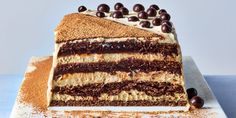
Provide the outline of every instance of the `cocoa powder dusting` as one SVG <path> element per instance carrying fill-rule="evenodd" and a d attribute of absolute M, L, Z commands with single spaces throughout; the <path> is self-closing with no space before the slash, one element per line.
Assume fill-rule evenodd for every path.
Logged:
<path fill-rule="evenodd" d="M 43 112 L 47 110 L 47 92 L 47 86 L 48 78 L 51 66 L 52 61 L 52 57 L 49 58 L 39 62 L 35 62 L 31 64 L 36 67 L 36 70 L 32 71 L 34 72 L 26 73 L 25 75 L 25 79 L 20 90 L 20 94 L 21 96 L 19 100 L 20 102 L 24 102 L 25 103 L 30 104 L 35 108 L 40 111 Z"/>
<path fill-rule="evenodd" d="M 160 40 L 166 39 L 164 37 L 155 33 L 144 30 L 134 27 L 124 25 L 120 23 L 93 16 L 77 13 L 73 13 L 65 16 L 55 30 L 56 33 L 55 38 L 57 43 L 62 42 L 64 42 L 78 39 L 99 38 L 103 37 L 104 38 L 111 38 L 132 37 L 143 37 L 148 38 L 155 37 L 160 38 Z"/>

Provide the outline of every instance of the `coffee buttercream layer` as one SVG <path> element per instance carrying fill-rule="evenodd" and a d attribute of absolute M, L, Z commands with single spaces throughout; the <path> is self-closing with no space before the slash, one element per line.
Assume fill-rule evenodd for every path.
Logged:
<path fill-rule="evenodd" d="M 146 54 L 134 53 L 114 53 L 110 54 L 79 54 L 67 56 L 58 57 L 56 61 L 58 65 L 59 64 L 77 63 L 98 62 L 105 62 L 103 61 L 110 62 L 117 62 L 122 60 L 123 59 L 131 58 L 136 59 L 141 59 L 147 61 L 159 60 L 160 61 L 172 61 L 181 62 L 181 56 L 179 55 L 165 56 L 159 53 L 155 54 L 149 54 L 151 53 Z"/>
<path fill-rule="evenodd" d="M 147 72 L 149 73 L 141 72 L 123 72 L 117 71 L 115 74 L 104 72 L 83 73 L 66 74 L 59 76 L 53 80 L 53 86 L 61 86 L 59 87 L 68 86 L 83 86 L 88 84 L 99 83 L 105 84 L 109 83 L 127 81 L 141 81 L 164 82 L 169 82 L 173 84 L 178 84 L 182 85 L 183 83 L 183 77 L 182 75 L 172 74 L 168 72 L 161 71 L 155 72 L 157 71 Z"/>
<path fill-rule="evenodd" d="M 98 101 L 115 102 L 121 101 L 123 102 L 127 102 L 127 104 L 132 101 L 148 101 L 154 105 L 155 105 L 160 102 L 165 101 L 169 101 L 176 102 L 176 103 L 181 101 L 185 101 L 186 99 L 186 98 L 185 94 L 179 93 L 175 93 L 173 96 L 169 95 L 162 95 L 157 97 L 153 96 L 150 96 L 143 92 L 142 92 L 135 90 L 131 90 L 129 91 L 123 91 L 116 95 L 109 95 L 106 93 L 100 94 L 102 95 L 98 97 L 86 96 L 87 97 L 81 96 L 74 96 L 63 94 L 53 94 L 52 99 L 52 101 L 62 101 L 66 102 L 71 101 L 76 101 L 80 102 L 87 101 L 87 102 L 92 101 Z M 97 104 L 95 104 L 92 102 L 91 102 L 87 105 L 95 106 Z M 100 104 L 101 106 L 104 104 Z M 150 106 L 149 104 L 148 106 Z M 53 105 L 53 102 L 52 103 Z"/>

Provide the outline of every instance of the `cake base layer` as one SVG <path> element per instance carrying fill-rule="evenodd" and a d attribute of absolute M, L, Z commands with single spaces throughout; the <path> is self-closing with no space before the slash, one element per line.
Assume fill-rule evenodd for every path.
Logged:
<path fill-rule="evenodd" d="M 51 106 L 82 106 L 176 106 L 174 107 L 181 106 L 185 106 L 187 103 L 187 101 L 180 101 L 176 102 L 172 101 L 164 101 L 156 102 L 145 100 L 123 101 L 114 101 L 98 100 L 87 100 L 75 101 L 71 100 L 64 102 L 66 101 L 60 101 L 52 100 L 51 102 Z"/>
<path fill-rule="evenodd" d="M 49 110 L 56 111 L 66 111 L 64 110 L 73 112 L 75 111 L 79 112 L 80 111 L 96 111 L 105 112 L 103 111 L 111 112 L 109 111 L 116 112 L 132 112 L 129 114 L 132 114 L 134 112 L 164 112 L 169 111 L 169 113 L 176 111 L 188 111 L 189 108 L 185 106 L 172 107 L 154 106 L 145 107 L 129 106 L 125 107 L 127 106 L 118 106 L 114 107 L 116 108 L 107 106 L 101 107 L 94 106 L 90 107 L 89 106 L 75 107 L 71 107 L 66 106 L 62 107 L 49 107 Z M 168 114 L 167 112 L 166 114 Z"/>

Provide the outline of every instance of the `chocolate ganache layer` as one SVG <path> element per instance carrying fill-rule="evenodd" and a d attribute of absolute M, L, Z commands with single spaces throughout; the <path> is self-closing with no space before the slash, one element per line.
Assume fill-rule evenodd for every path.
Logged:
<path fill-rule="evenodd" d="M 146 60 L 127 58 L 129 59 L 122 59 L 121 61 L 115 62 L 100 62 L 80 63 L 74 63 L 58 65 L 57 66 L 55 69 L 54 74 L 54 79 L 57 79 L 60 75 L 68 73 L 77 73 L 82 72 L 80 73 L 97 72 L 97 71 L 102 72 L 115 73 L 115 71 L 131 72 L 136 71 L 142 72 L 159 71 L 168 71 L 168 72 L 181 75 L 182 74 L 181 67 L 181 63 L 172 61 L 156 61 L 158 60 L 150 61 L 146 61 Z"/>
<path fill-rule="evenodd" d="M 158 42 L 144 41 L 146 42 L 139 41 L 132 39 L 125 41 L 108 42 L 102 41 L 104 42 L 88 42 L 88 41 L 72 43 L 74 42 L 68 42 L 64 44 L 63 44 L 58 53 L 58 57 L 63 56 L 71 55 L 76 54 L 90 54 L 95 53 L 99 54 L 104 53 L 160 53 L 164 55 L 164 56 L 168 55 L 172 56 L 173 54 L 178 55 L 178 51 L 179 45 L 177 44 L 158 44 Z"/>
<path fill-rule="evenodd" d="M 147 95 L 154 96 L 169 95 L 174 96 L 174 93 L 184 93 L 183 87 L 181 85 L 168 83 L 169 82 L 146 82 L 128 81 L 124 81 L 122 82 L 117 82 L 109 83 L 105 84 L 101 83 L 90 84 L 82 86 L 69 86 L 59 87 L 57 86 L 52 89 L 53 94 L 54 93 L 65 94 L 73 96 L 87 96 L 98 97 L 102 95 L 100 94 L 106 93 L 109 95 L 116 95 L 122 92 L 123 91 L 137 90 L 143 92 L 145 92 Z"/>
<path fill-rule="evenodd" d="M 97 100 L 85 100 L 73 101 L 75 100 L 62 101 L 52 100 L 50 104 L 52 106 L 185 106 L 187 103 L 188 102 L 183 100 L 181 101 L 169 101 L 165 100 L 155 101 L 142 100 L 130 101 L 113 101 Z"/>

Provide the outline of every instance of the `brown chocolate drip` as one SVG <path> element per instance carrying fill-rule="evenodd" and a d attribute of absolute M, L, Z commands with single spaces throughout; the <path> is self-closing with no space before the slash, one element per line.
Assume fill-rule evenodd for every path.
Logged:
<path fill-rule="evenodd" d="M 60 101 L 52 100 L 50 104 L 50 106 L 185 106 L 187 103 L 188 102 L 183 100 L 181 101 L 164 101 L 166 100 L 158 101 L 152 101 L 144 100 L 128 101 L 113 101 L 97 100 L 83 100 L 77 101 L 71 100 L 64 102 L 66 101 Z"/>
<path fill-rule="evenodd" d="M 133 39 L 129 39 L 129 40 L 121 42 L 87 42 L 89 41 L 83 42 L 78 42 L 76 43 L 68 42 L 61 47 L 58 53 L 58 57 L 63 56 L 78 54 L 90 54 L 95 53 L 99 54 L 104 53 L 160 53 L 164 55 L 164 56 L 168 55 L 172 56 L 174 54 L 178 55 L 178 44 L 160 44 L 149 41 L 141 42 L 142 41 L 137 41 Z"/>
<path fill-rule="evenodd" d="M 81 63 L 74 63 L 58 65 L 55 69 L 54 72 L 54 79 L 57 79 L 60 75 L 68 73 L 77 73 L 81 72 L 83 73 L 94 72 L 98 72 L 96 71 L 102 72 L 115 73 L 115 71 L 131 72 L 136 71 L 146 72 L 155 71 L 168 71 L 168 72 L 177 74 L 181 75 L 181 63 L 177 62 L 169 61 L 159 61 L 155 60 L 153 61 L 149 61 L 138 59 L 126 58 L 128 59 L 124 59 L 118 62 L 101 62 Z"/>
<path fill-rule="evenodd" d="M 100 94 L 106 93 L 109 95 L 116 95 L 120 93 L 122 92 L 120 91 L 125 91 L 136 90 L 144 92 L 148 95 L 153 96 L 169 95 L 174 96 L 174 93 L 184 93 L 183 87 L 181 85 L 168 83 L 166 82 L 146 82 L 128 81 L 124 81 L 122 82 L 117 82 L 104 84 L 102 83 L 90 84 L 83 86 L 73 86 L 59 87 L 57 86 L 52 89 L 53 94 L 54 93 L 71 95 L 72 96 L 87 96 L 98 97 L 102 95 Z"/>

